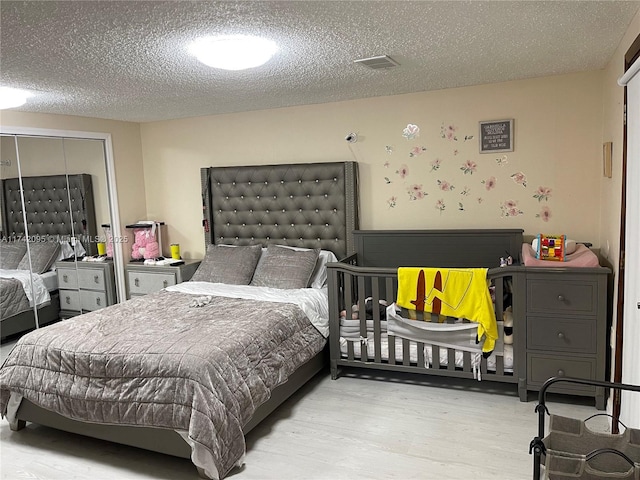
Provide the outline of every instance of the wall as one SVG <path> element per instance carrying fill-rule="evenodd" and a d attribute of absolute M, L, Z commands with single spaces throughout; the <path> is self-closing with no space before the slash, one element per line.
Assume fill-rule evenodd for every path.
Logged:
<path fill-rule="evenodd" d="M 120 219 L 123 225 L 134 222 L 146 216 L 146 200 L 144 188 L 140 128 L 139 124 L 135 123 L 62 115 L 36 114 L 4 109 L 1 114 L 0 123 L 5 126 L 108 133 L 112 134 L 112 141 L 119 206 Z"/>
<path fill-rule="evenodd" d="M 169 242 L 180 243 L 185 257 L 202 257 L 204 250 L 202 229 L 199 169 L 203 166 L 356 160 L 360 163 L 361 207 L 361 229 L 478 228 L 524 228 L 526 236 L 543 233 L 566 233 L 572 238 L 600 245 L 601 150 L 602 136 L 602 71 L 583 73 L 371 99 L 142 124 L 141 129 L 148 217 L 168 223 Z M 478 121 L 514 118 L 515 122 L 515 151 L 497 154 L 479 154 Z M 402 133 L 409 123 L 419 126 L 419 135 L 412 139 Z M 350 132 L 358 133 L 357 143 L 347 143 L 344 136 Z"/>

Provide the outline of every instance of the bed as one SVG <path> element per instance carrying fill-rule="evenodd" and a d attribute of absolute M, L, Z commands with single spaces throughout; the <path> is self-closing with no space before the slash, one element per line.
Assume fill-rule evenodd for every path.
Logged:
<path fill-rule="evenodd" d="M 72 236 L 77 238 L 90 254 L 95 253 L 95 239 L 97 233 L 91 176 L 87 174 L 30 176 L 2 180 L 2 199 L 0 211 L 2 218 L 3 234 L 0 290 L 2 315 L 0 327 L 2 339 L 58 320 L 60 309 L 56 274 L 52 269 L 54 263 L 70 253 L 60 245 L 67 245 Z M 31 279 L 26 280 L 16 271 L 33 272 L 35 286 L 33 299 L 29 290 Z M 20 182 L 22 183 L 28 228 L 25 229 L 21 195 Z M 29 252 L 31 256 L 31 271 L 27 253 L 27 246 L 24 238 L 29 236 Z M 36 290 L 46 288 L 45 294 L 38 298 Z M 33 307 L 34 302 L 37 308 L 37 321 Z"/>
<path fill-rule="evenodd" d="M 517 229 L 479 230 L 354 231 L 356 253 L 342 262 L 329 265 L 330 331 L 330 361 L 332 378 L 337 379 L 342 368 L 375 369 L 494 381 L 518 384 L 521 401 L 527 399 L 527 393 L 524 378 L 526 369 L 518 346 L 526 342 L 524 327 L 513 319 L 521 318 L 522 303 L 513 293 L 521 288 L 521 279 L 514 269 L 498 267 L 501 258 L 511 257 L 514 264 L 519 264 L 523 230 Z M 378 305 L 388 306 L 395 302 L 398 291 L 398 267 L 413 267 L 487 268 L 499 336 L 490 357 L 477 357 L 471 352 L 430 343 L 411 340 L 388 333 L 388 310 Z"/>
<path fill-rule="evenodd" d="M 357 165 L 354 161 L 334 163 L 205 168 L 201 170 L 206 255 L 191 281 L 29 333 L 19 341 L 0 371 L 1 404 L 14 430 L 20 430 L 27 421 L 191 459 L 204 478 L 222 478 L 244 460 L 244 435 L 325 366 L 328 329 L 328 288 L 315 288 L 326 282 L 325 262 L 347 257 L 354 248 L 351 234 L 358 224 Z M 55 371 L 52 378 L 43 371 Z"/>

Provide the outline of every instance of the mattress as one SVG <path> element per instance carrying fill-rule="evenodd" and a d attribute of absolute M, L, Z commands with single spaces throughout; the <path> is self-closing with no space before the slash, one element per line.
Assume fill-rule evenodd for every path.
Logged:
<path fill-rule="evenodd" d="M 45 287 L 48 292 L 53 292 L 58 290 L 58 280 L 56 271 L 48 271 L 39 275 L 43 281 Z"/>
<path fill-rule="evenodd" d="M 348 351 L 348 343 L 353 343 L 354 357 L 359 359 L 361 356 L 361 348 L 362 342 L 359 338 L 351 337 L 347 338 L 340 336 L 340 346 L 342 357 L 347 359 Z M 513 373 L 513 345 L 505 345 L 499 355 L 504 357 L 504 369 L 505 373 Z M 383 333 L 381 336 L 381 359 L 387 361 L 389 358 L 389 340 L 387 334 Z M 395 361 L 401 363 L 403 360 L 403 339 L 399 337 L 395 337 Z M 409 354 L 411 363 L 417 363 L 418 359 L 418 347 L 417 343 L 409 341 Z M 369 333 L 366 341 L 367 345 L 367 353 L 369 358 L 373 357 L 375 350 L 373 333 Z M 447 366 L 449 360 L 447 348 L 439 348 L 439 358 L 441 366 Z M 496 353 L 494 352 L 487 360 L 487 371 L 496 371 Z M 455 358 L 456 367 L 463 368 L 464 359 L 462 351 L 456 351 Z M 425 359 L 428 358 L 429 367 L 432 365 L 432 349 L 430 345 L 425 345 Z"/>

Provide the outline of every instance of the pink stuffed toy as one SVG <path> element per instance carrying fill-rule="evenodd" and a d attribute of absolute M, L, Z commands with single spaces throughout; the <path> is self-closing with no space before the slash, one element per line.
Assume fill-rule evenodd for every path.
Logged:
<path fill-rule="evenodd" d="M 161 254 L 159 250 L 159 244 L 156 239 L 155 235 L 151 231 L 151 229 L 134 229 L 134 236 L 135 240 L 132 249 L 132 259 L 138 259 L 142 258 L 147 259 L 153 259 L 159 257 Z"/>

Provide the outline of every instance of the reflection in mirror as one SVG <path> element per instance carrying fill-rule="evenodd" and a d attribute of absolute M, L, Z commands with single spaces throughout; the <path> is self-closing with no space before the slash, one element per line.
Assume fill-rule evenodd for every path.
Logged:
<path fill-rule="evenodd" d="M 28 255 L 34 279 L 41 277 L 51 297 L 48 304 L 34 309 L 33 320 L 21 318 L 6 322 L 2 313 L 2 337 L 87 311 L 97 309 L 115 302 L 113 263 L 109 261 L 89 263 L 83 261 L 97 254 L 97 242 L 102 240 L 100 225 L 109 222 L 109 209 L 103 140 L 97 140 L 23 136 L 2 136 L 2 159 L 17 158 L 13 164 L 4 161 L 2 175 L 2 210 L 3 233 L 6 238 L 27 236 Z M 10 203 L 21 206 L 21 192 L 24 197 L 24 209 L 7 208 Z M 12 150 L 8 140 L 18 144 Z M 26 217 L 26 226 L 24 220 L 19 220 L 20 215 Z"/>

